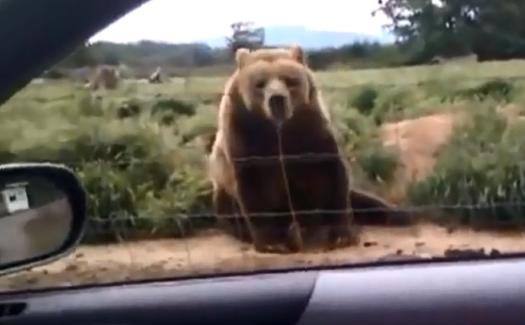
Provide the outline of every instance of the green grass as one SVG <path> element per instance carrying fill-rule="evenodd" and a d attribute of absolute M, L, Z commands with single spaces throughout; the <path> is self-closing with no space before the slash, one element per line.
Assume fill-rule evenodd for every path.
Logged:
<path fill-rule="evenodd" d="M 414 204 L 437 204 L 447 207 L 436 211 L 440 221 L 458 222 L 477 227 L 512 227 L 525 225 L 525 208 L 519 204 L 525 200 L 525 121 L 510 123 L 489 104 L 480 104 L 470 115 L 468 121 L 457 128 L 449 144 L 438 161 L 433 174 L 423 181 L 413 185 L 410 190 L 410 198 Z"/>
<path fill-rule="evenodd" d="M 88 191 L 90 223 L 87 240 L 94 241 L 124 238 L 134 232 L 154 236 L 185 236 L 210 213 L 210 189 L 203 164 L 205 151 L 200 138 L 214 132 L 216 126 L 217 106 L 226 76 L 194 76 L 186 86 L 183 79 L 173 79 L 170 83 L 158 85 L 128 81 L 118 90 L 102 93 L 100 98 L 92 97 L 79 85 L 60 80 L 31 84 L 5 104 L 0 111 L 0 162 L 19 161 L 61 161 L 75 169 Z M 400 163 L 397 153 L 383 148 L 379 132 L 381 124 L 445 110 L 466 112 L 472 123 L 456 130 L 452 140 L 438 160 L 434 173 L 428 178 L 411 186 L 406 204 L 470 204 L 521 200 L 521 163 L 525 150 L 525 125 L 521 122 L 511 126 L 493 111 L 495 107 L 504 103 L 525 104 L 525 83 L 516 77 L 525 76 L 525 60 L 471 64 L 369 70 L 318 72 L 317 77 L 328 103 L 334 111 L 337 128 L 343 145 L 352 163 L 357 186 L 388 188 Z M 475 213 L 468 214 L 469 222 L 495 219 L 495 215 L 506 220 L 522 220 L 520 210 L 505 209 L 481 216 Z"/>

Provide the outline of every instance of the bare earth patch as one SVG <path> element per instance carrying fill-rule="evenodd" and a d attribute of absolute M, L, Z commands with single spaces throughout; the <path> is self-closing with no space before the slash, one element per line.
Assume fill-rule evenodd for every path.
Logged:
<path fill-rule="evenodd" d="M 172 239 L 145 241 L 99 246 L 81 246 L 71 255 L 51 264 L 0 278 L 0 291 L 6 291 L 87 284 L 100 284 L 118 281 L 151 279 L 208 273 L 241 272 L 266 269 L 322 265 L 334 265 L 361 262 L 372 262 L 384 257 L 409 256 L 428 258 L 435 256 L 442 256 L 447 249 L 477 249 L 484 248 L 487 252 L 495 249 L 503 253 L 525 251 L 525 237 L 523 233 L 503 234 L 465 230 L 456 230 L 451 232 L 444 228 L 432 225 L 420 225 L 404 228 L 372 227 L 363 228 L 362 239 L 360 245 L 328 252 L 314 252 L 285 255 L 261 254 L 254 251 L 250 246 L 239 242 L 217 231 L 205 232 L 196 237 L 188 239 Z"/>
<path fill-rule="evenodd" d="M 442 147 L 447 143 L 452 133 L 455 120 L 452 114 L 444 113 L 446 114 L 438 114 L 392 123 L 385 124 L 382 129 L 382 134 L 383 142 L 386 147 L 395 147 L 400 154 L 400 158 L 407 175 L 418 180 L 426 176 L 432 171 L 437 155 Z"/>
<path fill-rule="evenodd" d="M 442 149 L 447 143 L 452 134 L 455 123 L 459 120 L 458 115 L 454 115 L 449 113 L 441 113 L 403 121 L 384 124 L 381 131 L 384 146 L 395 149 L 399 154 L 401 166 L 396 173 L 395 181 L 387 193 L 383 193 L 389 201 L 396 203 L 404 201 L 407 187 L 411 182 L 417 181 L 422 179 L 430 174 L 435 164 L 437 157 Z"/>

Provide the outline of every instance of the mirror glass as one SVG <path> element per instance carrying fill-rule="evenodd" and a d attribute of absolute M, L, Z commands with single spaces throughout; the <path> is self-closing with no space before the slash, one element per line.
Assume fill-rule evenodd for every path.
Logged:
<path fill-rule="evenodd" d="M 73 217 L 73 212 L 67 195 L 50 180 L 42 176 L 30 175 L 0 175 L 0 266 L 22 263 L 27 263 L 32 260 L 55 252 L 60 249 L 70 234 Z"/>

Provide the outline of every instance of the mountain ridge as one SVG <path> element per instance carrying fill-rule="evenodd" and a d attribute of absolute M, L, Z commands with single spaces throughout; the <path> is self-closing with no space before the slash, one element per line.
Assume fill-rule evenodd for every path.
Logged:
<path fill-rule="evenodd" d="M 300 45 L 307 49 L 318 49 L 330 47 L 338 47 L 349 44 L 359 42 L 368 42 L 389 43 L 393 41 L 393 37 L 386 32 L 378 36 L 352 32 L 331 31 L 327 31 L 311 29 L 301 26 L 269 26 L 265 28 L 265 44 L 273 46 L 285 45 L 293 43 Z M 212 47 L 226 47 L 226 36 L 203 39 L 198 42 L 207 44 Z"/>

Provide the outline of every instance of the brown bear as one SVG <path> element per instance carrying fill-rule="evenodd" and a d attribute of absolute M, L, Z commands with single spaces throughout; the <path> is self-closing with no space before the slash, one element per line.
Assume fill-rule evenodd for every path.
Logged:
<path fill-rule="evenodd" d="M 214 191 L 213 197 L 216 213 L 221 217 L 239 212 L 245 224 L 240 227 L 245 228 L 257 251 L 276 252 L 289 252 L 301 250 L 304 246 L 321 240 L 329 246 L 345 245 L 355 241 L 356 237 L 350 228 L 349 203 L 349 176 L 347 166 L 341 158 L 339 147 L 335 139 L 328 110 L 323 104 L 312 73 L 306 65 L 304 53 L 300 47 L 295 46 L 288 49 L 263 49 L 250 52 L 246 49 L 239 49 L 236 53 L 237 69 L 227 82 L 219 110 L 218 129 L 209 159 L 209 169 Z"/>
<path fill-rule="evenodd" d="M 360 206 L 367 206 L 376 199 L 359 192 L 351 192 L 349 169 L 337 143 L 329 111 L 324 104 L 312 72 L 307 65 L 305 55 L 301 47 L 293 46 L 288 49 L 261 49 L 251 52 L 245 48 L 236 51 L 236 70 L 227 82 L 219 108 L 218 127 L 208 160 L 209 164 L 209 174 L 213 187 L 213 203 L 218 219 L 239 227 L 233 233 L 242 240 L 253 240 L 257 252 L 295 252 L 310 246 L 331 248 L 357 243 L 357 234 L 351 223 L 349 198 L 365 196 Z"/>

